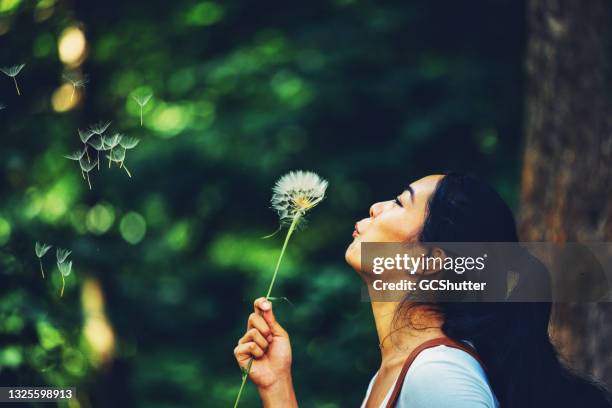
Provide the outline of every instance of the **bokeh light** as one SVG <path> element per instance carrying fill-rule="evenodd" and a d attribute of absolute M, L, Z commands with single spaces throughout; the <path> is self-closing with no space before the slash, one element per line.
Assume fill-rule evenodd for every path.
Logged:
<path fill-rule="evenodd" d="M 39 320 L 36 325 L 36 327 L 40 343 L 43 348 L 48 350 L 64 344 L 64 338 L 59 330 L 54 327 L 51 323 L 46 320 Z"/>
<path fill-rule="evenodd" d="M 49 33 L 43 33 L 36 38 L 34 42 L 32 51 L 34 56 L 39 58 L 46 57 L 50 56 L 55 48 L 55 41 L 54 36 Z"/>
<path fill-rule="evenodd" d="M 75 107 L 78 103 L 80 98 L 80 92 L 73 92 L 73 88 L 69 83 L 65 83 L 55 90 L 52 96 L 51 101 L 52 106 L 55 112 L 65 112 L 70 110 Z"/>
<path fill-rule="evenodd" d="M 175 251 L 179 251 L 185 249 L 189 242 L 191 233 L 191 228 L 189 222 L 185 220 L 176 223 L 170 228 L 166 235 L 165 239 L 168 246 Z"/>
<path fill-rule="evenodd" d="M 71 66 L 76 66 L 81 64 L 85 57 L 87 42 L 84 34 L 82 30 L 74 25 L 65 29 L 61 35 L 58 44 L 58 48 L 60 60 L 65 64 Z"/>
<path fill-rule="evenodd" d="M 151 126 L 161 137 L 168 138 L 174 137 L 187 127 L 191 121 L 192 115 L 193 113 L 190 105 L 188 106 L 184 106 L 176 104 L 159 104 L 153 112 Z"/>
<path fill-rule="evenodd" d="M 9 14 L 15 12 L 20 4 L 21 4 L 21 0 L 0 0 L 0 14 Z"/>
<path fill-rule="evenodd" d="M 185 21 L 187 25 L 204 26 L 208 26 L 216 23 L 222 19 L 224 14 L 223 9 L 220 5 L 209 1 L 203 1 L 192 7 L 186 14 Z"/>
<path fill-rule="evenodd" d="M 122 217 L 119 228 L 121 235 L 128 243 L 132 244 L 136 244 L 140 242 L 144 237 L 146 232 L 146 222 L 144 218 L 139 214 L 135 212 L 130 212 Z"/>
<path fill-rule="evenodd" d="M 90 360 L 94 366 L 98 366 L 108 363 L 113 356 L 115 347 L 115 335 L 106 315 L 105 310 L 105 301 L 103 292 L 99 282 L 96 278 L 87 277 L 82 285 L 81 300 L 84 317 L 84 322 L 83 333 L 88 345 Z"/>
<path fill-rule="evenodd" d="M 16 367 L 20 365 L 23 359 L 21 348 L 17 346 L 8 346 L 0 349 L 0 367 Z"/>
<path fill-rule="evenodd" d="M 42 198 L 40 213 L 41 218 L 46 221 L 52 223 L 58 222 L 74 203 L 78 195 L 78 185 L 75 179 L 80 176 L 70 175 L 72 176 L 66 176 L 55 182 Z"/>
<path fill-rule="evenodd" d="M 96 235 L 101 235 L 107 232 L 113 224 L 115 219 L 115 213 L 114 209 L 110 204 L 104 203 L 98 203 L 87 212 L 86 221 L 87 229 L 92 233 Z"/>
<path fill-rule="evenodd" d="M 10 237 L 11 233 L 11 226 L 9 222 L 4 218 L 0 216 L 0 246 L 1 246 L 7 243 Z"/>

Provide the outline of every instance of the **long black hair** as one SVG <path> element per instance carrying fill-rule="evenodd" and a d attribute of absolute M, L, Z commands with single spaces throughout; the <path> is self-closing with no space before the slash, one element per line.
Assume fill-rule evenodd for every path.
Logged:
<path fill-rule="evenodd" d="M 502 408 L 557 407 L 611 407 L 610 395 L 599 385 L 575 374 L 562 363 L 550 338 L 548 330 L 551 311 L 551 302 L 436 302 L 415 304 L 407 299 L 400 304 L 396 318 L 416 306 L 426 306 L 442 316 L 443 322 L 442 331 L 449 337 L 458 341 L 467 340 L 474 345 L 485 366 L 489 382 Z M 448 173 L 439 182 L 429 201 L 425 222 L 418 240 L 426 243 L 443 242 L 519 242 L 513 213 L 495 190 L 475 177 L 456 173 Z M 530 286 L 528 281 L 534 278 L 546 283 L 547 270 L 532 257 L 538 268 L 529 268 L 529 273 L 521 274 L 509 297 L 520 298 L 522 289 Z"/>

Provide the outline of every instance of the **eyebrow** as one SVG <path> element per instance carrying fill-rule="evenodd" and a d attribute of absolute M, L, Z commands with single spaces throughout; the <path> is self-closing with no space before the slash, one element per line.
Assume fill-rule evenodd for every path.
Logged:
<path fill-rule="evenodd" d="M 409 184 L 404 191 L 408 191 L 410 193 L 411 197 L 411 202 L 414 203 L 414 191 L 413 189 Z"/>

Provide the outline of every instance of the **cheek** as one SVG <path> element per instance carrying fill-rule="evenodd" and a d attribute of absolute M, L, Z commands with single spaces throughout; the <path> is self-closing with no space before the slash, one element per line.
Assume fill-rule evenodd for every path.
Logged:
<path fill-rule="evenodd" d="M 403 223 L 403 233 L 407 240 L 411 241 L 416 240 L 422 229 L 423 221 L 422 217 L 416 216 L 411 216 Z"/>
<path fill-rule="evenodd" d="M 410 224 L 406 222 L 406 216 L 400 217 L 394 214 L 387 217 L 382 217 L 376 220 L 375 224 L 371 230 L 372 234 L 368 236 L 368 240 L 382 242 L 401 242 L 408 239 L 410 231 Z"/>

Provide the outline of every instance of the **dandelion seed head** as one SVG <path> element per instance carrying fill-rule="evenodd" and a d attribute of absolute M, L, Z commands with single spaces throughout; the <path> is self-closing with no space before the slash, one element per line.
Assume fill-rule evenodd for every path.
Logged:
<path fill-rule="evenodd" d="M 321 179 L 316 173 L 305 171 L 295 171 L 282 176 L 276 183 L 273 189 L 273 195 L 271 200 L 272 208 L 277 211 L 282 222 L 291 222 L 294 216 L 297 214 L 303 215 L 323 200 L 328 184 L 327 180 Z"/>
<path fill-rule="evenodd" d="M 10 77 L 16 77 L 21 71 L 25 66 L 25 64 L 20 64 L 12 66 L 0 68 L 0 72 L 1 71 L 6 75 Z"/>
<path fill-rule="evenodd" d="M 66 277 L 71 274 L 72 262 L 73 261 L 65 262 L 61 261 L 63 262 L 58 262 L 57 265 L 60 272 L 64 277 Z"/>
<path fill-rule="evenodd" d="M 35 249 L 36 255 L 38 258 L 42 258 L 48 251 L 52 246 L 44 243 L 39 243 L 38 240 L 35 244 Z"/>
<path fill-rule="evenodd" d="M 64 263 L 68 256 L 72 253 L 70 250 L 61 248 L 57 248 L 56 251 L 57 262 L 60 263 Z"/>

